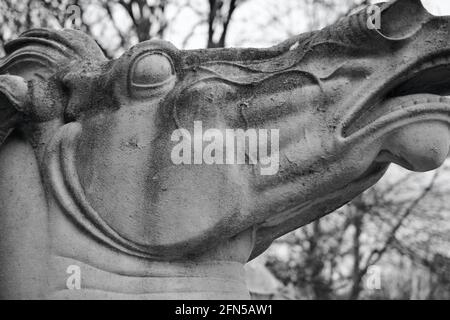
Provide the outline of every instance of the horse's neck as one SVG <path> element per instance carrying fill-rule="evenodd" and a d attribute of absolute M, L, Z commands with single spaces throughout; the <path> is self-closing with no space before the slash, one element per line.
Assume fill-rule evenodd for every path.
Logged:
<path fill-rule="evenodd" d="M 243 271 L 243 263 L 222 260 L 232 253 L 238 255 L 237 250 L 243 247 L 242 243 L 252 243 L 251 230 L 205 254 L 205 261 L 170 263 L 156 262 L 121 254 L 97 241 L 75 225 L 57 204 L 50 192 L 46 194 L 37 159 L 41 153 L 25 140 L 17 136 L 11 136 L 0 148 L 0 298 L 187 298 L 248 298 Z M 80 268 L 82 291 L 67 290 L 66 282 L 70 275 L 66 272 L 73 266 Z"/>
<path fill-rule="evenodd" d="M 41 290 L 45 289 L 47 280 L 45 271 L 48 256 L 47 207 L 45 195 L 34 150 L 29 143 L 17 136 L 10 136 L 0 148 L 0 232 L 1 236 L 0 247 L 0 295 L 4 297 L 24 297 L 24 292 L 28 298 L 39 298 L 45 294 Z"/>

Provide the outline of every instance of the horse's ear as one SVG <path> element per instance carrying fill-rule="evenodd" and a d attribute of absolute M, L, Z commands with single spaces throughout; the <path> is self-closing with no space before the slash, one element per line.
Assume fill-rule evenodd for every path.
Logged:
<path fill-rule="evenodd" d="M 22 77 L 11 75 L 0 75 L 0 145 L 2 144 L 11 132 L 23 118 L 23 112 L 29 105 L 30 101 L 28 93 L 28 86 L 26 81 Z"/>

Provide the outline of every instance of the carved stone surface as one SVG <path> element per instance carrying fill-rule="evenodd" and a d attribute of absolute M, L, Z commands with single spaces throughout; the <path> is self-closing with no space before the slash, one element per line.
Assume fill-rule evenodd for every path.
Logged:
<path fill-rule="evenodd" d="M 364 10 L 320 31 L 300 35 L 269 49 L 222 49 L 182 51 L 165 42 L 154 40 L 138 44 L 116 60 L 108 61 L 93 40 L 78 31 L 30 30 L 6 46 L 7 55 L 0 60 L 0 290 L 1 298 L 139 298 L 147 299 L 170 298 L 248 298 L 242 265 L 265 250 L 274 239 L 335 210 L 378 181 L 392 161 L 417 172 L 437 168 L 447 156 L 449 146 L 450 100 L 442 97 L 450 87 L 450 18 L 435 17 L 426 12 L 419 0 L 401 0 L 382 5 L 381 30 L 367 28 L 367 14 Z M 279 128 L 280 164 L 275 175 L 261 175 L 254 165 L 177 165 L 171 160 L 172 134 L 178 127 L 192 130 L 194 121 L 202 121 L 205 128 Z M 71 270 L 80 270 L 81 289 L 70 287 Z"/>

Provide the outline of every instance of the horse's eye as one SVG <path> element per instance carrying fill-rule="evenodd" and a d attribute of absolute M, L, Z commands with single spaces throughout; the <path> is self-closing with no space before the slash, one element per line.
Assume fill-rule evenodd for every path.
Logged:
<path fill-rule="evenodd" d="M 167 55 L 162 52 L 153 52 L 145 55 L 137 59 L 134 64 L 132 68 L 132 85 L 140 87 L 148 87 L 159 86 L 163 84 L 169 80 L 174 76 L 174 69 L 173 64 L 171 60 Z"/>

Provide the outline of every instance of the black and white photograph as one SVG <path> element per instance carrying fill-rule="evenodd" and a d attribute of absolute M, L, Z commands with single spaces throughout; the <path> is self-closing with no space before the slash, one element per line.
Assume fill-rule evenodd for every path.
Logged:
<path fill-rule="evenodd" d="M 450 300 L 450 1 L 434 0 L 43 0 L 0 0 L 0 300 L 170 300 L 159 319 L 177 319 L 274 318 L 285 307 L 299 308 L 307 301 L 342 300 Z"/>

